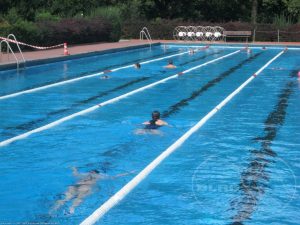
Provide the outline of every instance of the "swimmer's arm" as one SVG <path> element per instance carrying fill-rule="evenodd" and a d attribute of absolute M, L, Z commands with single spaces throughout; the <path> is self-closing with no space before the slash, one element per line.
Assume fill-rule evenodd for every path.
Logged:
<path fill-rule="evenodd" d="M 70 168 L 72 169 L 73 176 L 75 176 L 75 177 L 79 176 L 78 169 L 75 167 Z"/>
<path fill-rule="evenodd" d="M 116 175 L 111 177 L 111 179 L 113 179 L 124 176 L 134 173 L 135 173 L 135 170 L 132 170 L 132 171 L 120 174 Z"/>
<path fill-rule="evenodd" d="M 163 124 L 163 125 L 167 125 L 168 127 L 169 124 L 167 122 L 163 121 L 162 120 Z"/>
<path fill-rule="evenodd" d="M 72 169 L 73 176 L 76 177 L 80 178 L 86 175 L 82 173 L 79 173 L 77 168 L 75 167 L 70 168 Z"/>
<path fill-rule="evenodd" d="M 173 127 L 173 125 L 171 125 L 164 121 L 161 122 L 164 122 L 160 125 L 163 126 Z"/>
<path fill-rule="evenodd" d="M 162 120 L 159 120 L 157 124 L 157 125 L 161 126 L 168 125 L 166 126 L 170 125 L 166 122 Z"/>
<path fill-rule="evenodd" d="M 151 122 L 147 121 L 142 124 L 144 125 L 149 125 L 150 123 Z"/>

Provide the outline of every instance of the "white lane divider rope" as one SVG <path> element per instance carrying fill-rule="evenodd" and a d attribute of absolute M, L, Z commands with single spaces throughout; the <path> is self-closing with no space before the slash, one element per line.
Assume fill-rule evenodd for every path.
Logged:
<path fill-rule="evenodd" d="M 215 59 L 199 65 L 191 68 L 182 72 L 178 74 L 173 75 L 158 81 L 152 83 L 124 94 L 106 101 L 86 109 L 62 118 L 53 122 L 43 126 L 27 132 L 6 140 L 0 142 L 0 147 L 6 146 L 7 145 L 17 140 L 23 139 L 27 137 L 32 134 L 36 133 L 49 129 L 58 125 L 64 122 L 72 119 L 78 116 L 86 114 L 106 105 L 111 104 L 125 98 L 134 94 L 150 88 L 162 83 L 163 83 L 169 80 L 174 79 L 183 74 L 202 67 L 215 62 L 233 55 L 238 53 L 242 50 L 238 50 L 238 51 L 233 52 Z"/>
<path fill-rule="evenodd" d="M 125 66 L 117 68 L 111 70 L 107 70 L 97 73 L 89 75 L 71 79 L 64 81 L 58 82 L 56 83 L 43 86 L 22 91 L 6 95 L 2 96 L 0 96 L 0 100 L 2 100 L 14 97 L 21 95 L 35 92 L 46 89 L 54 87 L 63 85 L 81 80 L 90 78 L 102 75 L 109 72 L 113 72 L 124 69 L 132 67 L 134 67 L 134 65 L 128 65 L 126 66 Z M 161 60 L 170 58 L 178 56 L 189 53 L 189 51 L 184 51 L 186 52 L 183 52 L 167 56 L 142 62 L 139 64 L 146 64 L 151 63 L 157 61 L 161 61 Z M 208 48 L 207 47 L 204 47 L 200 50 L 204 50 Z"/>
<path fill-rule="evenodd" d="M 122 188 L 115 194 L 110 198 L 81 223 L 80 225 L 90 225 L 95 223 L 102 217 L 112 208 L 115 206 L 123 199 L 140 183 L 165 159 L 177 149 L 194 133 L 198 130 L 219 110 L 224 106 L 236 95 L 249 83 L 257 76 L 267 67 L 275 60 L 282 55 L 286 51 L 282 51 L 269 61 L 266 64 L 228 96 L 212 110 L 205 116 L 195 125 L 176 141 L 149 164 L 138 174 Z"/>

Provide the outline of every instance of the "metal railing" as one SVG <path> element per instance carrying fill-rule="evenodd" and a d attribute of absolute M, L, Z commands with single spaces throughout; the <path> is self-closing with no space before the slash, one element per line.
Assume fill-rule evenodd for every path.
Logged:
<path fill-rule="evenodd" d="M 10 34 L 6 37 L 9 39 L 12 39 L 9 37 L 13 37 L 11 38 L 16 42 L 14 42 L 17 46 L 18 49 L 23 61 L 25 67 L 25 65 L 26 61 L 19 45 L 18 40 L 17 42 L 16 38 L 14 34 Z"/>
<path fill-rule="evenodd" d="M 146 28 L 148 27 L 143 27 L 141 31 L 140 32 L 140 40 L 143 40 L 144 39 L 144 35 L 145 36 L 149 43 L 151 49 L 152 39 L 148 29 Z"/>
<path fill-rule="evenodd" d="M 2 54 L 2 43 L 6 43 L 7 45 L 7 55 L 9 59 L 9 53 L 11 52 L 13 55 L 16 61 L 17 65 L 17 69 L 19 69 L 20 62 L 14 51 L 12 50 L 10 42 L 11 43 L 17 44 L 16 45 L 17 47 L 21 56 L 22 61 L 24 65 L 25 68 L 26 61 L 23 54 L 18 42 L 14 34 L 10 34 L 7 36 L 7 40 L 8 39 L 12 41 L 2 40 L 0 43 L 0 51 Z"/>
<path fill-rule="evenodd" d="M 0 43 L 0 51 L 2 56 L 2 43 L 6 43 L 7 45 L 7 51 L 8 55 L 10 50 L 13 55 L 16 61 L 17 65 L 17 69 L 19 69 L 19 61 L 11 47 L 8 41 L 4 40 L 3 39 Z"/>
<path fill-rule="evenodd" d="M 282 38 L 281 34 L 290 34 L 288 33 L 293 34 L 300 34 L 300 31 L 296 31 L 294 32 L 290 31 L 278 30 L 280 29 L 274 30 L 260 30 L 254 29 L 253 32 L 253 42 L 257 41 L 256 40 L 256 37 L 258 33 L 272 34 L 272 36 L 276 37 L 278 43 L 279 42 L 281 41 L 281 36 Z M 299 40 L 300 42 L 300 39 Z"/>

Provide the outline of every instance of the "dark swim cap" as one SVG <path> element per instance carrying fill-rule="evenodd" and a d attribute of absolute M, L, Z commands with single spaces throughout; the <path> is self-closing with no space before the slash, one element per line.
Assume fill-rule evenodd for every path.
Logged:
<path fill-rule="evenodd" d="M 100 172 L 99 171 L 95 169 L 96 170 L 91 170 L 91 173 L 94 173 L 99 174 Z"/>
<path fill-rule="evenodd" d="M 159 119 L 160 117 L 160 112 L 158 111 L 153 111 L 152 114 L 152 118 L 155 119 Z"/>

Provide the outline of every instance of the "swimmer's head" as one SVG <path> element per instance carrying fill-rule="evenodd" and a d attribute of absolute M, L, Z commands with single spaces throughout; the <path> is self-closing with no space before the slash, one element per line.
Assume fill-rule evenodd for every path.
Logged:
<path fill-rule="evenodd" d="M 173 65 L 173 61 L 171 60 L 169 60 L 168 63 L 169 65 Z"/>
<path fill-rule="evenodd" d="M 136 63 L 134 64 L 135 68 L 140 69 L 141 67 L 140 63 Z"/>
<path fill-rule="evenodd" d="M 157 120 L 160 119 L 160 112 L 158 111 L 153 111 L 152 114 L 152 118 L 153 120 Z"/>
<path fill-rule="evenodd" d="M 109 79 L 109 76 L 105 75 L 104 75 L 99 78 L 101 79 Z"/>
<path fill-rule="evenodd" d="M 97 174 L 101 173 L 99 171 L 95 169 L 96 170 L 91 170 L 90 173 Z"/>

